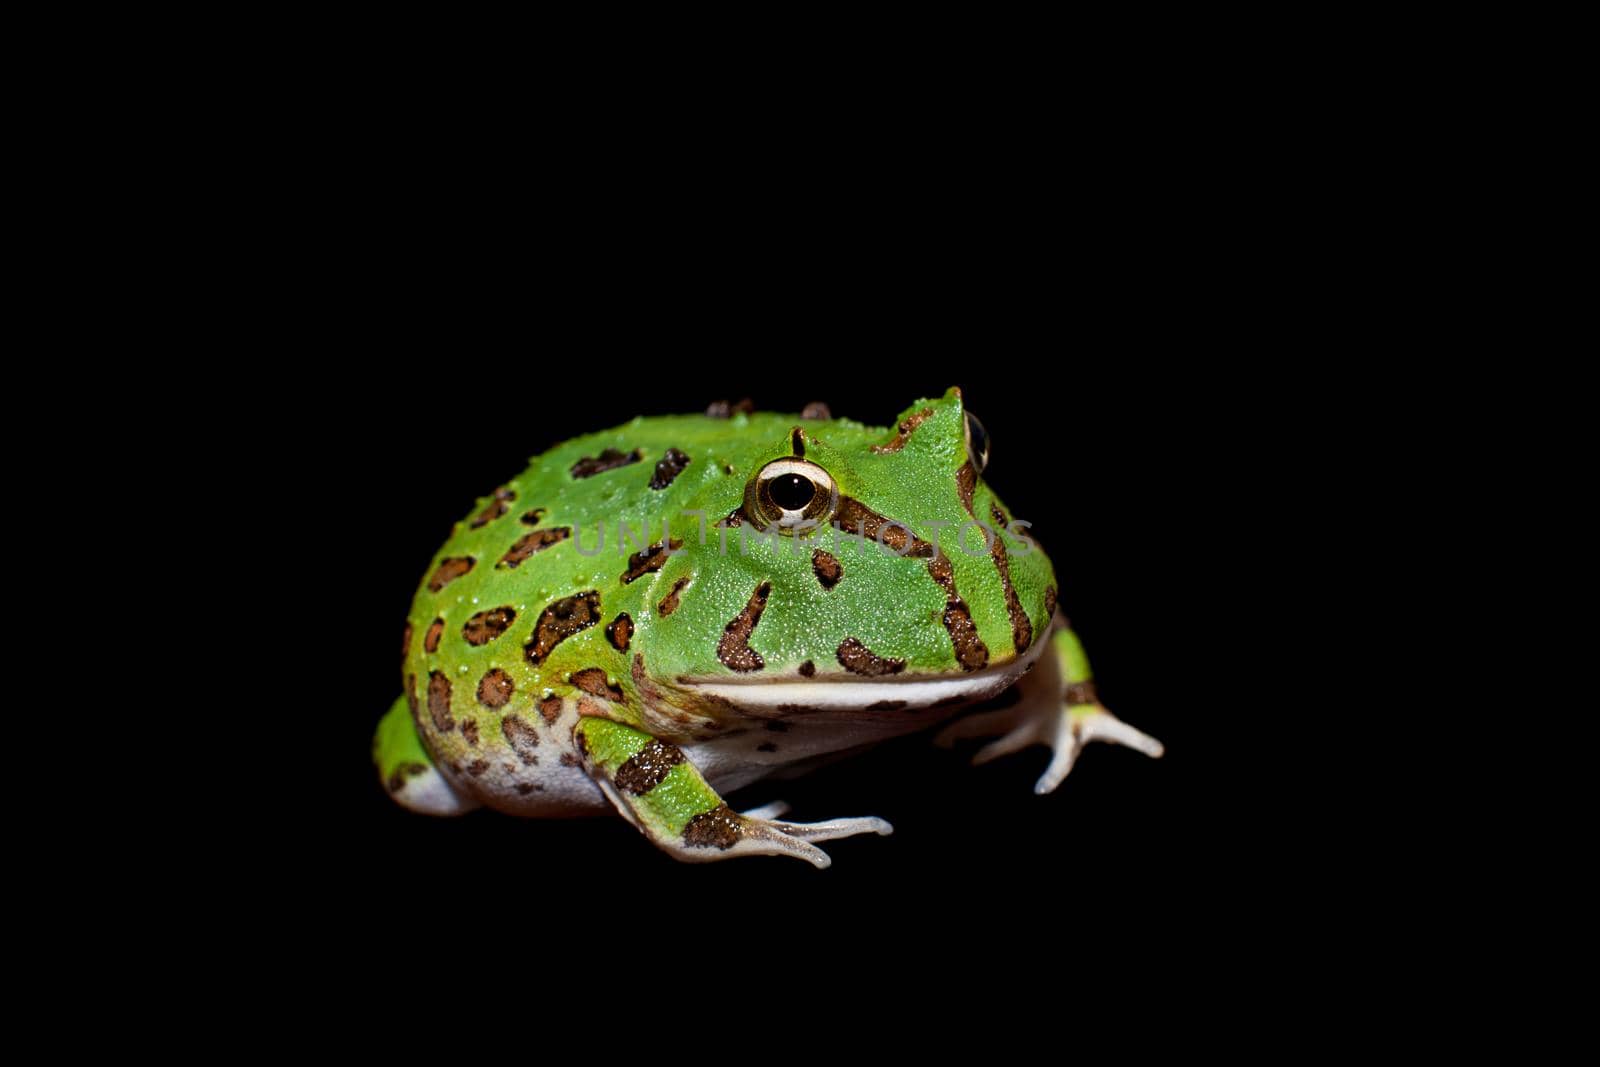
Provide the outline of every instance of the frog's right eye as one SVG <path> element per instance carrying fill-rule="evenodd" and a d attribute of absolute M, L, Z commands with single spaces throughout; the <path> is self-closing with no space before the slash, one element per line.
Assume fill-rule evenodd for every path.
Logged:
<path fill-rule="evenodd" d="M 969 411 L 966 415 L 965 433 L 968 456 L 976 471 L 981 474 L 987 466 L 990 450 L 989 436 L 979 419 Z"/>
<path fill-rule="evenodd" d="M 792 533 L 827 524 L 837 509 L 840 494 L 831 476 L 821 466 L 799 458 L 784 458 L 767 463 L 746 487 L 745 512 L 752 522 L 763 528 L 775 526 L 783 533 Z"/>

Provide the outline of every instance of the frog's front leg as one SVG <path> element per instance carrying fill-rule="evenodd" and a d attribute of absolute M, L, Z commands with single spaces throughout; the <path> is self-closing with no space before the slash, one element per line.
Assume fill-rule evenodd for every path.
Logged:
<path fill-rule="evenodd" d="M 973 762 L 978 765 L 1036 744 L 1048 745 L 1053 751 L 1053 759 L 1035 786 L 1036 794 L 1052 793 L 1068 775 L 1084 745 L 1097 739 L 1130 747 L 1155 759 L 1164 755 L 1162 743 L 1117 719 L 1098 701 L 1088 660 L 1075 633 L 1063 622 L 1058 622 L 1050 650 L 1040 657 L 1039 667 L 1018 684 L 1020 701 L 1011 707 L 971 716 L 951 724 L 935 738 L 937 743 L 947 746 L 958 740 L 1002 734 L 975 755 Z"/>
<path fill-rule="evenodd" d="M 742 855 L 787 855 L 805 860 L 822 869 L 832 860 L 813 843 L 865 833 L 890 834 L 893 827 L 880 818 L 846 818 L 805 825 L 776 820 L 782 809 L 771 807 L 742 814 L 732 811 L 679 748 L 632 727 L 604 718 L 589 716 L 581 718 L 574 732 L 575 743 L 587 769 L 620 813 L 661 848 L 683 861 L 702 862 Z"/>

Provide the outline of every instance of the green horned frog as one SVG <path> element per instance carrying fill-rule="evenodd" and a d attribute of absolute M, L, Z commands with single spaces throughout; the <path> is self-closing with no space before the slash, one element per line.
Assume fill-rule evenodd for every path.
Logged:
<path fill-rule="evenodd" d="M 616 810 L 659 847 L 688 862 L 772 853 L 829 865 L 817 842 L 892 828 L 878 817 L 846 818 L 807 824 L 782 821 L 783 806 L 736 813 L 722 796 L 776 772 L 794 772 L 838 753 L 946 722 L 939 742 L 998 735 L 975 756 L 978 763 L 1038 743 L 1055 750 L 1036 792 L 1054 791 L 1089 740 L 1113 741 L 1159 757 L 1161 744 L 1117 720 L 1098 703 L 1084 650 L 1058 610 L 1052 563 L 982 480 L 987 439 L 955 389 L 913 405 L 888 429 L 835 418 L 819 403 L 794 416 L 715 405 L 704 415 L 646 417 L 557 445 L 482 502 L 455 529 L 420 582 L 404 632 L 402 694 L 378 725 L 373 758 L 393 799 L 413 811 L 449 816 L 483 806 L 521 816 L 558 817 Z M 952 717 L 1014 685 L 1022 698 L 1002 710 Z"/>

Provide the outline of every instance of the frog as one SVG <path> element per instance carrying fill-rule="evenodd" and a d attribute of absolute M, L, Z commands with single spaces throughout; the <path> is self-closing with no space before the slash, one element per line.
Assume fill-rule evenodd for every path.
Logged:
<path fill-rule="evenodd" d="M 535 819 L 618 814 L 666 854 L 689 863 L 755 855 L 789 856 L 827 868 L 823 842 L 864 834 L 890 834 L 893 826 L 875 815 L 794 823 L 782 802 L 739 811 L 724 798 L 763 779 L 788 778 L 902 735 L 927 730 L 941 746 L 986 739 L 972 760 L 978 765 L 1038 744 L 1052 751 L 1036 793 L 1058 789 L 1088 742 L 1110 742 L 1159 758 L 1163 745 L 1112 715 L 1099 700 L 1086 651 L 1059 604 L 1055 568 L 1026 521 L 1013 515 L 984 480 L 990 453 L 989 435 L 956 389 L 912 403 L 887 427 L 835 417 L 823 402 L 786 414 L 720 401 L 700 414 L 645 416 L 555 445 L 473 505 L 421 576 L 403 630 L 400 695 L 378 722 L 371 752 L 382 788 L 404 809 L 449 817 L 482 808 Z"/>

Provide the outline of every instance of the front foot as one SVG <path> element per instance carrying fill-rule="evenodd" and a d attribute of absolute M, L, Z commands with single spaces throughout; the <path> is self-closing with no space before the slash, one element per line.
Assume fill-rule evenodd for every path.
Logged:
<path fill-rule="evenodd" d="M 1069 774 L 1085 745 L 1096 740 L 1128 746 L 1155 759 L 1164 755 L 1162 743 L 1116 718 L 1098 701 L 1086 659 L 1074 633 L 1063 627 L 1052 638 L 1054 648 L 1040 660 L 1040 668 L 1024 679 L 1022 700 L 1014 707 L 957 720 L 938 735 L 935 742 L 947 746 L 959 740 L 1001 734 L 999 738 L 980 749 L 973 761 L 977 766 L 1037 744 L 1048 745 L 1054 751 L 1050 764 L 1035 785 L 1034 792 L 1041 795 L 1053 792 Z"/>
<path fill-rule="evenodd" d="M 677 746 L 662 742 L 635 728 L 602 718 L 584 717 L 575 731 L 580 755 L 598 785 L 619 812 L 655 844 L 684 862 L 705 862 L 746 855 L 790 855 L 823 869 L 831 865 L 830 857 L 813 843 L 865 833 L 892 834 L 890 823 L 878 818 L 847 818 L 807 824 L 779 820 L 787 806 L 773 804 L 741 814 L 731 810 Z"/>

